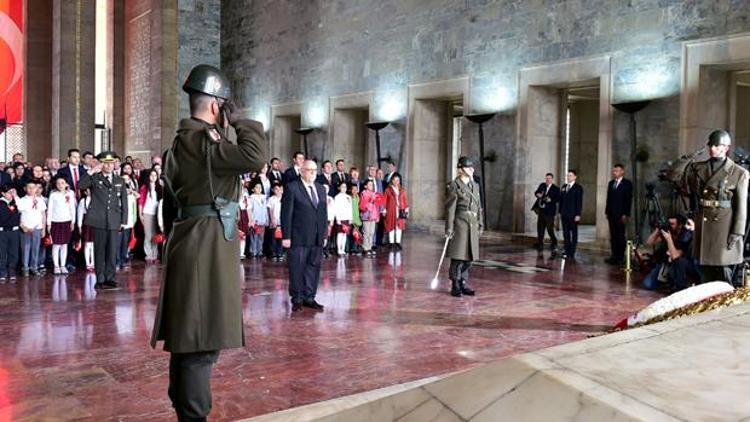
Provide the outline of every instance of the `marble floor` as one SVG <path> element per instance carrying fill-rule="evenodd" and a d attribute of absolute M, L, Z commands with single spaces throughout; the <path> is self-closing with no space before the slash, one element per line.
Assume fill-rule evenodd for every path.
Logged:
<path fill-rule="evenodd" d="M 234 420 L 472 367 L 500 358 L 582 339 L 605 331 L 623 317 L 658 298 L 655 293 L 642 290 L 620 270 L 604 265 L 601 256 L 583 253 L 575 264 L 540 256 L 526 246 L 496 241 L 483 242 L 482 263 L 471 272 L 477 297 L 452 298 L 447 292 L 448 284 L 444 271 L 438 283 L 431 282 L 443 242 L 436 236 L 409 233 L 402 253 L 381 254 L 374 260 L 359 257 L 331 258 L 325 262 L 317 301 L 328 306 L 323 314 L 308 310 L 291 316 L 286 293 L 287 267 L 283 264 L 248 260 L 243 263 L 245 278 L 243 295 L 246 348 L 223 352 L 212 378 L 214 401 L 212 420 Z M 0 420 L 174 420 L 166 393 L 168 354 L 148 347 L 159 288 L 160 268 L 139 263 L 117 275 L 123 288 L 117 291 L 95 292 L 93 276 L 80 273 L 64 277 L 43 276 L 0 286 Z"/>

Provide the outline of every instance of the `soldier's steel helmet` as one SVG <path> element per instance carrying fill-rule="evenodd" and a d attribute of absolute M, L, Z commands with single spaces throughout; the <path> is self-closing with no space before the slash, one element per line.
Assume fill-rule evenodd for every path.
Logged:
<path fill-rule="evenodd" d="M 217 68 L 213 66 L 205 64 L 201 64 L 193 67 L 183 85 L 183 90 L 189 94 L 194 92 L 201 93 L 227 100 L 231 97 L 231 93 L 228 80 L 224 74 Z"/>
<path fill-rule="evenodd" d="M 457 168 L 461 168 L 474 167 L 474 163 L 472 159 L 468 157 L 464 156 L 460 157 L 457 164 Z"/>
<path fill-rule="evenodd" d="M 707 145 L 710 146 L 717 146 L 722 145 L 731 146 L 731 136 L 726 130 L 720 129 L 715 130 L 709 135 Z"/>

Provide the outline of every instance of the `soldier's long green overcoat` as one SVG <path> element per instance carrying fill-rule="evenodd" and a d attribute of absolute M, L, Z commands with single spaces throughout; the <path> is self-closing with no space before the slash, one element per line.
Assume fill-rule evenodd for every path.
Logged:
<path fill-rule="evenodd" d="M 179 353 L 219 350 L 244 346 L 241 294 L 241 280 L 238 239 L 226 241 L 220 220 L 213 217 L 194 217 L 174 221 L 164 251 L 164 272 L 151 343 L 154 348 L 157 341 L 164 340 L 164 350 Z M 266 141 L 261 123 L 243 119 L 234 125 L 237 136 L 236 145 L 222 136 L 207 123 L 196 119 L 183 119 L 180 124 L 172 149 L 173 159 L 165 155 L 163 174 L 171 183 L 181 206 L 208 205 L 212 202 L 208 183 L 207 152 L 210 151 L 215 196 L 238 200 L 240 191 L 239 176 L 247 172 L 261 170 L 266 156 Z M 165 221 L 175 214 L 168 209 L 169 201 L 164 201 Z"/>
<path fill-rule="evenodd" d="M 480 197 L 480 188 L 477 182 L 472 181 L 466 184 L 458 177 L 446 185 L 446 224 L 445 228 L 447 233 L 453 232 L 453 237 L 450 241 L 447 252 L 448 257 L 455 260 L 470 261 L 478 259 L 479 255 L 479 233 L 483 228 L 482 207 Z"/>
<path fill-rule="evenodd" d="M 686 181 L 690 192 L 699 201 L 729 201 L 732 207 L 698 207 L 698 211 L 694 219 L 696 224 L 693 243 L 693 254 L 698 260 L 701 265 L 722 266 L 738 264 L 743 261 L 743 246 L 739 241 L 729 250 L 727 243 L 730 233 L 744 236 L 746 225 L 748 184 L 748 171 L 727 158 L 723 165 L 713 175 L 708 161 L 697 162 L 688 167 L 686 174 Z"/>

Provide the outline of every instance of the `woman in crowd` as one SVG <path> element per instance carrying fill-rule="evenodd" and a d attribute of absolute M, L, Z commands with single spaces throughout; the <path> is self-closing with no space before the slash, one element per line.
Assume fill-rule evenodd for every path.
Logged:
<path fill-rule="evenodd" d="M 376 227 L 380 216 L 379 207 L 376 200 L 377 196 L 375 189 L 373 180 L 369 179 L 364 182 L 364 189 L 360 197 L 360 203 L 359 208 L 361 212 L 361 217 L 363 224 L 363 248 L 365 257 L 374 257 L 375 253 L 372 249 L 374 240 Z"/>
<path fill-rule="evenodd" d="M 263 254 L 263 240 L 266 226 L 268 225 L 268 213 L 265 194 L 263 192 L 263 188 L 261 182 L 256 182 L 252 187 L 252 194 L 250 195 L 249 208 L 251 230 L 250 243 L 250 250 L 252 258 L 260 258 Z"/>
<path fill-rule="evenodd" d="M 56 177 L 54 183 L 56 189 L 50 194 L 48 202 L 47 230 L 51 237 L 53 245 L 52 248 L 52 256 L 54 268 L 54 274 L 58 275 L 68 273 L 66 266 L 68 247 L 75 226 L 76 212 L 76 198 L 74 193 L 70 190 L 64 177 Z"/>
<path fill-rule="evenodd" d="M 154 241 L 154 236 L 158 231 L 157 221 L 158 205 L 162 197 L 162 186 L 158 183 L 159 175 L 155 165 L 150 171 L 148 176 L 147 183 L 140 187 L 139 210 L 139 216 L 143 225 L 144 231 L 144 250 L 146 257 L 146 263 L 156 263 L 158 256 L 158 246 Z"/>
<path fill-rule="evenodd" d="M 84 259 L 87 271 L 92 272 L 94 271 L 94 246 L 93 231 L 86 223 L 86 215 L 91 201 L 90 192 L 87 188 L 86 190 L 81 191 L 81 198 L 78 205 L 78 213 L 77 217 L 78 227 L 84 252 Z"/>
<path fill-rule="evenodd" d="M 346 250 L 347 236 L 352 227 L 353 210 L 352 198 L 347 192 L 348 184 L 343 180 L 338 187 L 338 194 L 334 197 L 333 211 L 336 227 L 335 225 L 337 252 L 339 257 L 346 257 Z"/>
<path fill-rule="evenodd" d="M 249 230 L 250 212 L 249 210 L 250 206 L 250 182 L 249 175 L 245 175 L 248 177 L 243 177 L 242 182 L 243 183 L 242 196 L 239 203 L 240 217 L 238 221 L 238 225 L 240 244 L 240 259 L 244 259 L 246 254 L 247 236 L 250 236 Z"/>
<path fill-rule="evenodd" d="M 138 193 L 139 192 L 137 179 L 134 175 L 134 170 L 132 164 L 128 162 L 124 162 L 121 166 L 120 176 L 127 175 L 129 176 L 128 188 Z"/>
<path fill-rule="evenodd" d="M 384 229 L 388 236 L 391 248 L 398 251 L 402 249 L 401 244 L 402 236 L 409 210 L 405 188 L 401 184 L 400 176 L 396 174 L 391 177 L 390 182 L 385 191 L 385 214 Z"/>
<path fill-rule="evenodd" d="M 138 213 L 138 201 L 140 194 L 136 189 L 136 184 L 133 179 L 132 167 L 130 172 L 125 172 L 124 167 L 130 165 L 125 162 L 121 176 L 126 187 L 128 208 L 128 217 L 127 221 L 118 235 L 118 243 L 117 266 L 121 269 L 129 265 L 130 259 L 130 241 L 137 217 Z"/>

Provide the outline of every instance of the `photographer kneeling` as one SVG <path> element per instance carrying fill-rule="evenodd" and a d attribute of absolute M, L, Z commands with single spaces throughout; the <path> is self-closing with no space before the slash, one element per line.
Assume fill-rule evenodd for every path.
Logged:
<path fill-rule="evenodd" d="M 654 247 L 653 259 L 656 265 L 643 281 L 644 287 L 648 289 L 656 289 L 660 282 L 667 282 L 670 293 L 687 288 L 689 284 L 689 275 L 696 273 L 696 269 L 691 252 L 694 227 L 694 222 L 682 215 L 677 214 L 668 218 L 668 227 L 657 226 L 646 241 L 646 245 Z"/>

